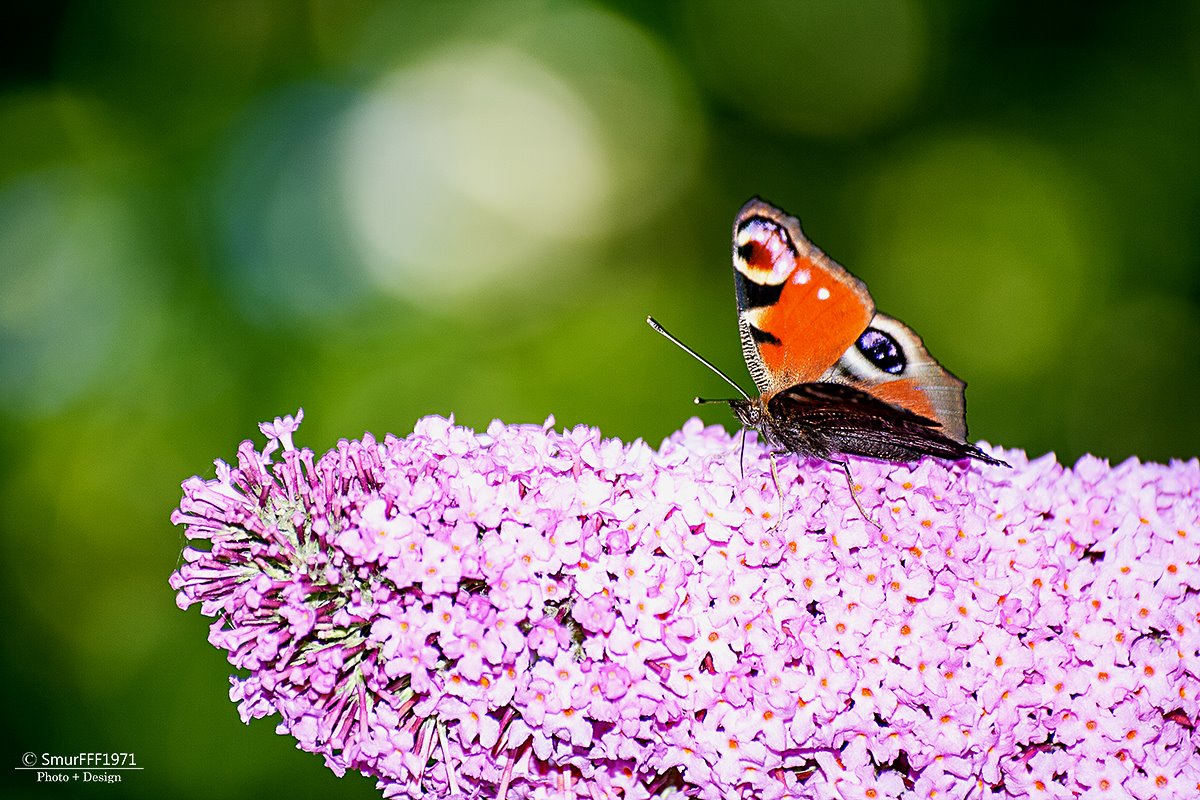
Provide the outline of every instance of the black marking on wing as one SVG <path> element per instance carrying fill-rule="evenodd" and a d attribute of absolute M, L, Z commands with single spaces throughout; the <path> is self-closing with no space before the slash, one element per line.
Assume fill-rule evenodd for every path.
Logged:
<path fill-rule="evenodd" d="M 760 284 L 748 278 L 741 272 L 734 270 L 738 306 L 740 310 L 744 310 L 773 305 L 778 302 L 781 296 L 784 284 L 770 285 Z"/>
<path fill-rule="evenodd" d="M 781 345 L 782 341 L 772 334 L 747 323 L 747 327 L 753 340 L 757 343 L 761 344 L 766 343 L 766 344 Z"/>
<path fill-rule="evenodd" d="M 837 455 L 855 455 L 897 462 L 909 462 L 928 456 L 949 460 L 975 459 L 991 464 L 1008 466 L 1004 462 L 990 456 L 969 443 L 952 438 L 941 431 L 938 422 L 879 399 L 864 391 L 841 384 L 815 382 L 795 385 L 773 396 L 768 403 L 767 412 L 760 424 L 764 437 L 782 449 L 828 460 Z"/>

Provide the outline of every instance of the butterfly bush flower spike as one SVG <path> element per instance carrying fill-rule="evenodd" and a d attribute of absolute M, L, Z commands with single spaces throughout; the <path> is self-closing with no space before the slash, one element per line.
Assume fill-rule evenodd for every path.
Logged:
<path fill-rule="evenodd" d="M 299 414 L 262 425 L 266 446 L 242 443 L 235 464 L 216 463 L 215 478 L 189 478 L 175 519 L 190 541 L 171 583 L 180 603 L 213 618 L 208 639 L 235 667 L 230 694 L 245 721 L 272 716 L 300 749 L 321 754 L 337 775 L 354 769 L 375 779 L 385 797 L 968 798 L 1192 798 L 1200 796 L 1200 463 L 1110 465 L 1087 456 L 1072 468 L 1007 450 L 1011 471 L 977 463 L 853 461 L 856 482 L 880 529 L 861 518 L 837 465 L 792 457 L 779 460 L 783 519 L 765 451 L 751 439 L 742 476 L 737 439 L 693 419 L 658 448 L 603 438 L 596 429 L 493 425 L 480 434 L 434 416 L 420 420 L 410 436 L 343 440 L 321 457 L 295 444 Z"/>

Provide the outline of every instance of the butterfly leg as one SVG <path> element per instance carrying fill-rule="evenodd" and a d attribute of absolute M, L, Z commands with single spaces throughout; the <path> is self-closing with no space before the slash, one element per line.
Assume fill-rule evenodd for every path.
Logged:
<path fill-rule="evenodd" d="M 781 523 L 784 515 L 783 496 L 779 480 L 775 453 L 769 453 L 771 467 L 771 471 L 777 495 L 779 508 L 777 517 L 771 526 L 772 529 Z"/>
<path fill-rule="evenodd" d="M 849 492 L 851 497 L 857 508 L 867 522 L 879 530 L 882 530 L 882 526 L 873 519 L 862 506 L 857 497 L 854 486 L 854 482 L 847 462 L 832 462 L 841 466 L 845 475 Z"/>
<path fill-rule="evenodd" d="M 741 430 L 741 436 L 739 464 L 740 475 L 741 479 L 745 477 L 744 464 L 745 447 L 746 437 L 746 429 L 744 426 Z"/>

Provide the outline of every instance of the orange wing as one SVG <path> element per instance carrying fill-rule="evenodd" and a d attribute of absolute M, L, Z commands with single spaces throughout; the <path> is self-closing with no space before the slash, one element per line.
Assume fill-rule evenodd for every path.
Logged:
<path fill-rule="evenodd" d="M 875 306 L 865 284 L 827 256 L 804 236 L 797 219 L 755 197 L 742 208 L 734 224 L 733 255 L 741 337 L 744 359 L 760 393 L 767 397 L 792 385 L 819 380 L 855 342 L 874 316 Z"/>
<path fill-rule="evenodd" d="M 798 384 L 818 382 L 848 385 L 940 424 L 942 434 L 963 442 L 966 438 L 964 384 L 929 354 L 919 336 L 900 321 L 877 311 L 865 284 L 827 256 L 803 235 L 798 219 L 755 197 L 742 208 L 734 224 L 733 257 L 743 355 L 756 385 L 765 400 Z"/>

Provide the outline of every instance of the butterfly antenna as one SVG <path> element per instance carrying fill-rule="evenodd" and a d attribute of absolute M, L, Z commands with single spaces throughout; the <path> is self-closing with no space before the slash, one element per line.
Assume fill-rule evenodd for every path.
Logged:
<path fill-rule="evenodd" d="M 659 324 L 652 316 L 647 316 L 647 322 L 653 329 L 715 373 L 735 389 L 741 397 L 749 401 L 750 397 L 741 387 L 722 371 L 682 342 Z M 715 402 L 726 402 L 724 401 L 711 401 Z M 701 403 L 700 398 L 696 400 Z"/>

